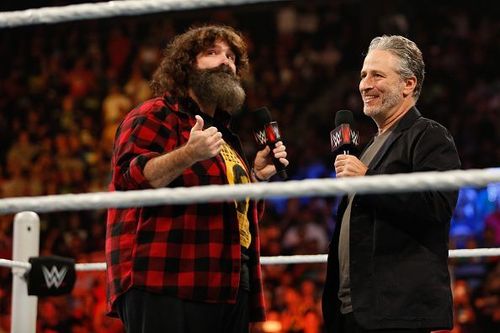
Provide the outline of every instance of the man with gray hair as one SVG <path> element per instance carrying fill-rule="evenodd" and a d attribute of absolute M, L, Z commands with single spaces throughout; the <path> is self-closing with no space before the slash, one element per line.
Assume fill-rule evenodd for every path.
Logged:
<path fill-rule="evenodd" d="M 428 333 L 432 330 L 452 328 L 453 322 L 451 289 L 447 264 L 448 254 L 448 237 L 451 216 L 457 200 L 457 191 L 430 191 L 389 194 L 350 195 L 343 198 L 338 210 L 338 221 L 329 250 L 327 278 L 323 295 L 323 313 L 327 332 L 389 332 L 396 333 L 401 332 Z M 425 69 L 421 52 L 415 43 L 402 36 L 383 36 L 374 38 L 371 42 L 361 70 L 359 88 L 364 107 L 364 114 L 373 119 L 378 128 L 378 132 L 359 157 L 345 154 L 336 157 L 334 164 L 337 177 L 346 177 L 430 171 L 442 171 L 460 168 L 460 162 L 454 142 L 446 128 L 434 121 L 423 117 L 415 106 L 421 92 Z"/>

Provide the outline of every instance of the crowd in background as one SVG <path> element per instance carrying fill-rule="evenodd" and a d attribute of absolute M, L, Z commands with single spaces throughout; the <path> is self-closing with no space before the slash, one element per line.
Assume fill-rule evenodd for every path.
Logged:
<path fill-rule="evenodd" d="M 126 113 L 151 95 L 148 82 L 161 57 L 162 49 L 174 35 L 194 24 L 213 22 L 227 24 L 244 32 L 249 48 L 251 71 L 244 80 L 247 96 L 245 111 L 267 106 L 280 126 L 291 162 L 288 172 L 292 179 L 334 177 L 329 135 L 334 126 L 334 111 L 348 109 L 354 112 L 363 144 L 377 129 L 363 113 L 358 90 L 359 74 L 364 52 L 371 38 L 380 34 L 402 34 L 414 40 L 423 52 L 426 65 L 426 77 L 422 94 L 417 106 L 425 116 L 437 120 L 450 129 L 456 143 L 464 169 L 500 166 L 500 68 L 497 63 L 500 58 L 500 5 L 485 1 L 421 2 L 388 1 L 383 4 L 356 0 L 325 1 L 300 1 L 74 22 L 4 29 L 0 29 L 0 53 L 3 59 L 0 69 L 0 197 L 31 196 L 106 191 L 110 175 L 110 158 L 115 130 Z M 336 197 L 268 200 L 266 213 L 261 223 L 261 244 L 263 256 L 325 253 L 335 223 Z M 263 267 L 269 322 L 254 327 L 253 331 L 299 332 L 321 332 L 322 322 L 319 297 L 325 273 L 325 264 L 267 265 Z M 500 267 L 498 258 L 451 260 L 456 324 L 453 333 L 484 333 L 500 331 Z M 106 317 L 104 274 L 100 272 L 79 272 L 72 295 L 39 299 L 38 332 L 123 332 L 119 321 Z M 106 210 L 49 213 L 41 215 L 41 255 L 61 255 L 74 258 L 78 262 L 103 262 Z M 500 187 L 493 185 L 483 189 L 462 189 L 454 218 L 450 248 L 500 247 Z M 9 332 L 11 283 L 10 269 L 0 269 L 0 332 Z M 251 123 L 247 112 L 242 112 L 234 122 L 234 129 L 241 136 L 247 155 L 255 154 Z M 0 258 L 12 258 L 12 215 L 0 215 Z"/>

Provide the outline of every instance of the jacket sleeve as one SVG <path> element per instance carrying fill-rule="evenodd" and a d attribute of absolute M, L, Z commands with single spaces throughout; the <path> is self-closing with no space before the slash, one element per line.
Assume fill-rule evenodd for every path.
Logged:
<path fill-rule="evenodd" d="M 383 215 L 387 218 L 396 219 L 400 221 L 405 221 L 409 219 L 434 223 L 448 223 L 456 204 L 458 191 L 421 191 L 413 192 L 386 194 L 377 194 L 360 196 L 361 201 L 366 200 L 368 205 L 372 205 L 377 214 Z M 412 172 L 457 170 L 460 166 L 458 154 L 452 137 L 444 127 L 435 122 L 431 122 L 409 142 L 408 152 L 405 163 L 409 163 Z M 369 169 L 366 175 L 374 175 L 384 173 Z"/>

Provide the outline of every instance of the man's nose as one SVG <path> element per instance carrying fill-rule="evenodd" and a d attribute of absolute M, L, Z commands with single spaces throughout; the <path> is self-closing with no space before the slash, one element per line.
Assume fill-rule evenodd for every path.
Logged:
<path fill-rule="evenodd" d="M 233 74 L 236 70 L 236 65 L 232 62 L 230 57 L 226 55 L 223 55 L 220 63 L 225 65 L 233 71 Z"/>
<path fill-rule="evenodd" d="M 230 56 L 226 54 L 222 54 L 222 60 L 224 64 L 230 65 L 232 63 L 231 58 Z"/>
<path fill-rule="evenodd" d="M 371 80 L 367 77 L 361 79 L 359 85 L 359 89 L 360 91 L 364 91 L 370 89 L 372 86 Z"/>

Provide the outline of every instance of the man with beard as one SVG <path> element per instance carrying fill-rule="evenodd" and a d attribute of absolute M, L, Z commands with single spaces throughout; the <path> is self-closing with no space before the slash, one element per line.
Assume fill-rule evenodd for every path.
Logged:
<path fill-rule="evenodd" d="M 264 306 L 259 254 L 258 217 L 263 207 L 255 201 L 247 199 L 238 202 L 234 201 L 117 209 L 113 208 L 108 211 L 106 250 L 109 313 L 120 317 L 128 333 L 165 332 L 249 332 L 249 322 L 264 320 Z M 110 189 L 119 191 L 167 187 L 183 187 L 246 183 L 269 179 L 277 172 L 271 160 L 273 156 L 286 166 L 288 162 L 284 144 L 278 143 L 272 152 L 269 147 L 257 152 L 252 168 L 246 160 L 239 139 L 228 127 L 231 115 L 242 107 L 245 95 L 240 83 L 240 77 L 248 68 L 246 45 L 238 32 L 226 26 L 206 26 L 191 29 L 175 38 L 166 48 L 162 62 L 153 77 L 152 86 L 156 98 L 146 101 L 129 113 L 118 128 L 115 140 L 112 162 L 113 171 Z"/>
<path fill-rule="evenodd" d="M 453 320 L 450 281 L 447 264 L 448 252 L 448 236 L 451 216 L 457 200 L 457 192 L 434 191 L 430 190 L 422 192 L 389 194 L 350 195 L 343 198 L 338 210 L 338 221 L 329 252 L 327 276 L 323 296 L 323 313 L 327 332 L 339 332 L 356 333 L 361 332 L 422 333 L 441 328 L 448 329 L 452 327 Z M 420 94 L 424 77 L 424 64 L 421 52 L 415 43 L 401 36 L 384 36 L 374 38 L 371 42 L 361 70 L 359 88 L 364 105 L 364 113 L 373 119 L 379 131 L 362 153 L 359 159 L 351 155 L 339 155 L 334 162 L 337 177 L 369 176 L 369 175 L 452 170 L 460 167 L 460 161 L 452 138 L 447 130 L 435 121 L 422 117 L 415 106 Z"/>

